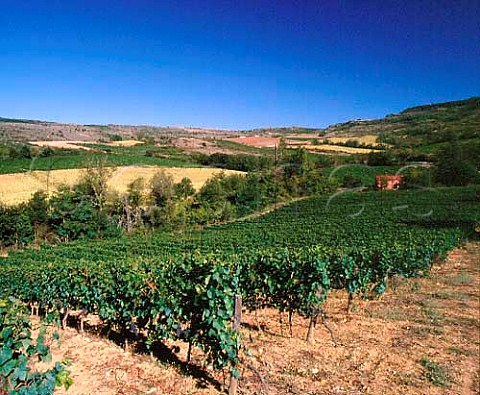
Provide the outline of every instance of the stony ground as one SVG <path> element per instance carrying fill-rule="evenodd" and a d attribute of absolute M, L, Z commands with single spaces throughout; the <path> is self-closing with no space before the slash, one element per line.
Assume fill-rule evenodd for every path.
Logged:
<path fill-rule="evenodd" d="M 467 395 L 480 393 L 479 369 L 480 347 L 479 293 L 480 289 L 480 244 L 469 243 L 466 247 L 453 251 L 445 263 L 435 266 L 429 278 L 417 279 L 395 279 L 382 299 L 371 301 L 356 301 L 350 314 L 345 313 L 347 298 L 343 292 L 333 293 L 329 298 L 325 307 L 327 320 L 317 326 L 314 344 L 310 345 L 304 341 L 308 323 L 300 317 L 294 317 L 293 337 L 289 336 L 287 327 L 280 325 L 278 313 L 272 310 L 259 311 L 259 321 L 264 330 L 257 331 L 254 316 L 245 314 L 242 330 L 249 355 L 243 357 L 239 394 L 373 394 L 403 395 L 424 394 Z M 200 368 L 201 355 L 193 353 L 193 365 L 185 365 L 186 348 L 182 345 L 177 353 L 171 352 L 175 345 L 168 344 L 160 360 L 152 360 L 149 356 L 126 351 L 111 341 L 98 337 L 94 333 L 80 334 L 74 329 L 60 331 L 62 342 L 52 345 L 56 360 L 67 357 L 71 362 L 70 371 L 75 384 L 67 391 L 57 390 L 58 394 L 78 395 L 83 394 L 220 394 L 229 380 L 225 375 L 207 368 Z M 177 362 L 164 362 L 177 358 Z"/>

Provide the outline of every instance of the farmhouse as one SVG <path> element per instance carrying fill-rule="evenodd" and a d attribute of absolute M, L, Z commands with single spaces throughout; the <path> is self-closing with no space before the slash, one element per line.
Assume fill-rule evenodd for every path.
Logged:
<path fill-rule="evenodd" d="M 402 176 L 400 175 L 376 175 L 375 178 L 375 184 L 377 189 L 386 190 L 394 190 L 399 188 L 402 181 Z"/>

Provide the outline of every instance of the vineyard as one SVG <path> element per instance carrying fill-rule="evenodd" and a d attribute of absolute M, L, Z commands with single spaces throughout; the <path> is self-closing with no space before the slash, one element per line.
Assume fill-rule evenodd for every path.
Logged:
<path fill-rule="evenodd" d="M 0 298 L 13 295 L 48 315 L 57 315 L 66 323 L 70 316 L 98 316 L 105 331 L 114 330 L 126 340 L 142 340 L 149 349 L 168 339 L 184 340 L 191 347 L 198 347 L 205 355 L 205 364 L 211 364 L 217 369 L 227 368 L 236 376 L 241 356 L 241 336 L 232 327 L 235 295 L 241 295 L 245 309 L 253 311 L 268 307 L 287 313 L 291 333 L 292 316 L 297 314 L 310 319 L 306 340 L 313 341 L 316 322 L 322 315 L 322 306 L 332 289 L 346 290 L 345 305 L 346 309 L 356 297 L 373 298 L 384 292 L 391 276 L 415 277 L 426 274 L 433 263 L 438 262 L 466 237 L 474 236 L 480 220 L 480 189 L 474 187 L 386 192 L 344 193 L 298 201 L 258 218 L 174 234 L 161 233 L 85 243 L 77 242 L 66 245 L 14 252 L 0 262 Z"/>

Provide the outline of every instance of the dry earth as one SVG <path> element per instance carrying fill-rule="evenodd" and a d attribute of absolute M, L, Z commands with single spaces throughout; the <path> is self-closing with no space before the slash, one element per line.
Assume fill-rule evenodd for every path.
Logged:
<path fill-rule="evenodd" d="M 215 153 L 232 154 L 240 153 L 243 151 L 223 148 L 218 146 L 214 140 L 210 139 L 203 139 L 191 137 L 181 137 L 183 138 L 178 138 L 173 141 L 173 145 L 178 148 L 186 152 L 193 153 L 200 153 L 208 155 Z"/>
<path fill-rule="evenodd" d="M 373 151 L 378 151 L 378 150 L 367 148 L 360 148 L 341 146 L 337 145 L 323 144 L 315 145 L 310 144 L 306 145 L 301 146 L 308 150 L 317 151 L 324 152 L 322 151 L 329 152 L 338 152 L 350 154 L 367 154 Z"/>
<path fill-rule="evenodd" d="M 301 140 L 287 140 L 286 143 L 288 147 L 294 148 L 298 148 L 300 147 L 310 151 L 319 152 L 332 153 L 355 154 L 367 154 L 373 151 L 378 151 L 378 150 L 367 148 L 359 148 L 328 144 L 319 144 L 315 145 Z M 247 145 L 256 147 L 271 148 L 278 147 L 280 142 L 280 138 L 261 136 L 242 136 L 244 137 L 231 138 L 225 139 L 225 140 Z M 340 137 L 339 141 L 343 142 L 349 139 L 341 139 Z"/>
<path fill-rule="evenodd" d="M 85 150 L 93 150 L 89 147 L 87 147 L 80 145 L 86 143 L 86 141 L 77 141 L 71 140 L 65 141 L 62 140 L 58 141 L 30 141 L 29 144 L 41 147 L 46 147 L 62 149 Z"/>
<path fill-rule="evenodd" d="M 225 140 L 234 142 L 247 145 L 262 148 L 260 147 L 269 148 L 273 148 L 279 144 L 280 140 L 279 138 L 262 136 L 241 136 L 243 137 L 229 138 L 225 139 Z"/>
<path fill-rule="evenodd" d="M 73 185 L 79 182 L 84 173 L 84 169 L 70 169 L 66 170 L 38 171 L 32 171 L 24 173 L 8 174 L 0 175 L 0 202 L 9 205 L 17 204 L 28 201 L 36 191 L 42 190 L 46 192 L 51 192 L 56 190 L 61 184 Z M 125 192 L 129 183 L 142 176 L 147 186 L 153 175 L 163 169 L 168 174 L 172 176 L 175 182 L 179 182 L 184 177 L 188 177 L 192 181 L 194 188 L 198 190 L 206 181 L 214 175 L 223 171 L 226 175 L 233 174 L 243 174 L 242 172 L 210 168 L 191 168 L 157 167 L 124 166 L 126 167 L 117 167 L 109 180 L 108 185 L 110 189 L 120 192 Z"/>
<path fill-rule="evenodd" d="M 195 136 L 200 137 L 228 136 L 232 134 L 232 131 L 226 130 L 179 127 L 162 127 L 143 125 L 132 126 L 130 125 L 95 125 L 65 124 L 52 122 L 36 121 L 8 122 L 4 120 L 0 124 L 0 139 L 5 139 L 9 141 L 54 140 L 78 140 L 86 142 L 97 141 L 101 139 L 107 139 L 111 136 L 116 135 L 120 135 L 124 139 L 137 139 L 142 136 L 163 137 Z"/>
<path fill-rule="evenodd" d="M 294 317 L 293 338 L 287 337 L 287 328 L 280 326 L 277 313 L 272 310 L 259 311 L 263 333 L 257 330 L 252 314 L 245 314 L 242 330 L 245 345 L 251 355 L 243 357 L 239 394 L 302 394 L 441 395 L 472 395 L 480 392 L 479 373 L 479 327 L 480 243 L 470 243 L 466 247 L 454 250 L 445 263 L 435 266 L 429 278 L 415 279 L 395 279 L 384 296 L 379 300 L 355 302 L 353 311 L 348 316 L 345 311 L 347 299 L 344 292 L 333 292 L 325 306 L 328 328 L 320 323 L 317 327 L 315 344 L 309 345 L 303 340 L 308 323 L 300 317 Z M 55 359 L 69 358 L 72 364 L 69 368 L 74 384 L 66 393 L 70 395 L 91 394 L 169 394 L 173 395 L 196 394 L 221 394 L 221 385 L 229 381 L 222 373 L 200 368 L 201 354 L 195 353 L 190 368 L 184 364 L 186 349 L 183 343 L 175 356 L 180 360 L 175 364 L 160 362 L 171 356 L 167 347 L 156 363 L 144 355 L 126 352 L 114 343 L 98 337 L 94 333 L 81 335 L 71 328 L 61 332 L 61 344 L 52 345 Z M 429 368 L 422 365 L 428 360 Z M 65 394 L 61 388 L 57 394 Z"/>
<path fill-rule="evenodd" d="M 29 144 L 41 147 L 46 147 L 63 149 L 86 150 L 93 150 L 93 149 L 84 145 L 85 144 L 93 144 L 100 143 L 97 141 L 91 141 L 69 140 L 61 140 L 53 141 L 47 140 L 49 141 L 29 141 Z M 106 143 L 102 143 L 100 144 L 108 145 L 116 147 L 130 147 L 138 145 L 144 142 L 137 140 L 122 140 L 120 141 L 114 141 Z"/>

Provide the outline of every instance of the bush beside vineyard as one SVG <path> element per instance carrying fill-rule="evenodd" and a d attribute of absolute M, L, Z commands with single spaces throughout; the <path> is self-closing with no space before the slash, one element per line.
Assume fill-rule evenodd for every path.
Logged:
<path fill-rule="evenodd" d="M 68 372 L 65 368 L 65 364 L 57 362 L 52 369 L 42 372 L 33 370 L 32 366 L 35 361 L 51 362 L 50 348 L 46 344 L 46 332 L 44 327 L 40 329 L 36 342 L 32 337 L 32 326 L 26 314 L 27 310 L 20 301 L 11 297 L 0 301 L 0 394 L 11 395 L 15 394 L 24 395 L 34 395 L 51 394 L 56 386 L 63 386 L 68 389 L 72 382 Z"/>

